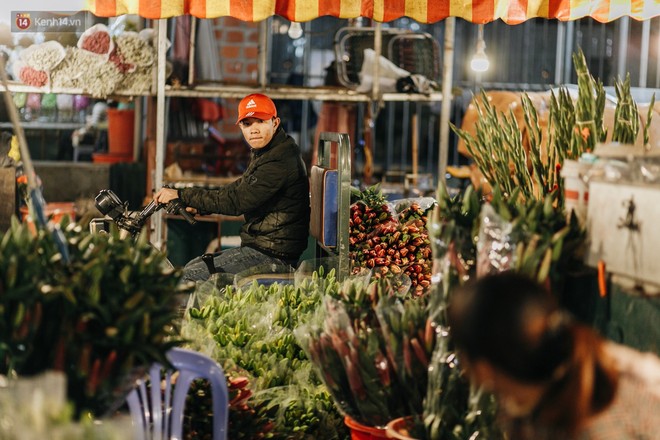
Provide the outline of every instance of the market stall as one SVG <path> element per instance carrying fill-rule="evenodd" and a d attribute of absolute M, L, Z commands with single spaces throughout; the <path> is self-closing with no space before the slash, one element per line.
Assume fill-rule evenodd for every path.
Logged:
<path fill-rule="evenodd" d="M 531 18 L 538 17 L 568 21 L 589 16 L 603 22 L 629 16 L 636 19 L 648 19 L 660 13 L 652 2 L 640 1 L 611 5 L 609 1 L 577 2 L 544 2 L 533 6 L 526 3 L 494 2 L 475 2 L 458 5 L 437 0 L 405 5 L 397 2 L 324 2 L 320 4 L 305 2 L 253 2 L 250 7 L 230 1 L 222 2 L 191 1 L 172 5 L 158 2 L 147 4 L 117 1 L 91 1 L 84 6 L 98 16 L 115 16 L 127 13 L 138 14 L 146 18 L 164 18 L 187 14 L 202 18 L 229 16 L 246 21 L 261 21 L 273 15 L 280 15 L 294 22 L 302 22 L 326 15 L 344 18 L 364 17 L 373 19 L 377 22 L 386 22 L 406 15 L 421 23 L 432 23 L 449 17 L 445 34 L 442 85 L 442 94 L 430 99 L 443 99 L 440 122 L 438 176 L 444 176 L 447 164 L 449 129 L 450 92 L 452 88 L 453 46 L 453 17 L 459 17 L 474 23 L 485 23 L 499 19 L 511 24 L 516 24 Z M 277 91 L 268 89 L 265 81 L 267 68 L 265 58 L 266 29 L 262 27 L 259 77 L 260 89 L 278 97 Z M 157 138 L 154 188 L 158 188 L 162 181 L 162 170 L 164 142 L 163 137 Z M 162 121 L 164 115 L 165 77 L 159 77 L 157 91 L 158 120 Z M 379 89 L 379 82 L 374 80 L 371 92 L 367 98 L 374 103 L 384 98 Z M 211 91 L 226 96 L 245 96 L 246 90 L 234 91 L 230 88 Z M 382 51 L 380 25 L 376 27 L 374 48 L 378 57 Z M 159 32 L 160 49 L 164 50 L 165 29 Z M 379 78 L 379 63 L 373 63 L 374 77 Z M 164 63 L 164 52 L 160 51 L 159 59 Z M 160 64 L 158 72 L 164 74 L 164 65 Z M 318 92 L 307 97 L 319 99 Z M 284 95 L 292 96 L 289 91 L 282 91 Z M 404 99 L 421 99 L 408 96 Z M 352 99 L 347 96 L 338 99 Z"/>
<path fill-rule="evenodd" d="M 599 106 L 603 95 L 581 60 L 576 57 L 581 83 L 576 107 L 562 90 L 550 115 L 557 133 L 543 153 L 539 121 L 530 99 L 522 98 L 531 154 L 520 148 L 522 136 L 511 116 L 499 114 L 483 102 L 481 124 L 474 136 L 459 131 L 494 192 L 490 195 L 472 186 L 458 196 L 449 193 L 441 181 L 435 200 L 414 199 L 391 204 L 373 187 L 356 194 L 349 208 L 345 197 L 339 199 L 338 224 L 348 225 L 350 250 L 340 249 L 342 258 L 350 258 L 351 280 L 343 284 L 347 262 L 309 262 L 272 284 L 254 282 L 253 272 L 228 281 L 220 276 L 197 286 L 187 306 L 182 334 L 174 334 L 173 295 L 178 274 L 161 268 L 162 257 L 142 239 L 136 243 L 87 234 L 66 223 L 61 225 L 74 267 L 58 264 L 64 257 L 45 228 L 35 238 L 17 223 L 1 242 L 0 272 L 9 282 L 0 286 L 13 294 L 3 306 L 11 326 L 0 328 L 12 343 L 6 359 L 28 372 L 44 367 L 65 367 L 74 381 L 77 410 L 103 411 L 102 397 L 118 388 L 133 364 L 162 360 L 164 347 L 184 337 L 194 349 L 214 355 L 228 374 L 246 374 L 232 399 L 233 425 L 242 435 L 284 438 L 338 438 L 344 421 L 354 436 L 386 437 L 386 426 L 400 435 L 393 422 L 417 430 L 402 438 L 444 439 L 455 433 L 497 439 L 501 434 L 494 423 L 493 397 L 470 390 L 460 373 L 445 315 L 452 290 L 470 279 L 501 270 L 516 270 L 560 292 L 568 270 L 576 261 L 575 250 L 584 244 L 585 230 L 568 209 L 560 171 L 568 162 L 592 151 L 604 130 Z M 650 3 L 633 3 L 625 11 L 605 3 L 548 3 L 531 10 L 518 4 L 472 4 L 457 10 L 435 1 L 407 9 L 393 3 L 323 2 L 323 6 L 282 2 L 248 8 L 227 3 L 142 4 L 99 1 L 87 5 L 96 15 L 109 16 L 130 12 L 157 19 L 156 143 L 154 188 L 163 183 L 165 99 L 172 90 L 165 85 L 166 17 L 189 14 L 206 18 L 227 15 L 244 20 L 263 20 L 277 13 L 297 22 L 328 14 L 342 17 L 365 16 L 383 22 L 406 14 L 422 22 L 447 19 L 444 72 L 451 72 L 451 28 L 455 15 L 480 23 L 501 18 L 512 24 L 536 16 L 569 20 L 585 15 L 609 21 L 622 15 L 645 18 L 660 14 Z M 619 141 L 646 135 L 639 126 L 633 134 L 627 128 L 636 117 L 649 127 L 651 115 L 631 115 L 630 93 L 624 83 L 614 130 Z M 250 91 L 275 92 L 264 81 L 257 87 L 190 89 L 184 93 L 241 96 Z M 202 383 L 191 402 L 194 413 L 208 423 L 209 394 Z M 638 211 L 629 203 L 618 227 L 634 235 L 640 229 Z M 381 98 L 376 80 L 370 94 L 344 93 L 343 99 L 371 101 Z M 63 309 L 67 318 L 60 328 L 42 315 Z M 443 106 L 450 102 L 451 75 L 446 74 L 443 83 Z M 56 357 L 41 360 L 42 346 L 57 347 Z M 297 97 L 320 97 L 326 92 L 297 90 Z M 23 283 L 30 293 L 27 305 L 18 299 Z M 194 417 L 188 429 L 206 432 Z M 325 140 L 348 144 L 344 138 L 329 136 Z M 441 127 L 446 136 L 451 128 L 445 119 Z M 37 348 L 22 354 L 22 345 Z M 68 302 L 80 295 L 86 301 Z M 131 344 L 139 336 L 144 344 Z"/>

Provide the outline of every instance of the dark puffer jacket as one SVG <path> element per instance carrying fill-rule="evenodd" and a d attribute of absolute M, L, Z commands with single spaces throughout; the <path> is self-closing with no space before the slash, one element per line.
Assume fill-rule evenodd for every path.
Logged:
<path fill-rule="evenodd" d="M 309 183 L 306 167 L 302 158 L 300 147 L 279 127 L 271 141 L 265 148 L 253 150 L 251 160 L 243 176 L 232 183 L 219 189 L 188 188 L 179 190 L 179 196 L 186 205 L 202 211 L 230 215 L 244 215 L 245 222 L 240 231 L 242 246 L 251 247 L 267 255 L 287 260 L 297 260 L 307 246 L 310 216 L 310 206 Z"/>

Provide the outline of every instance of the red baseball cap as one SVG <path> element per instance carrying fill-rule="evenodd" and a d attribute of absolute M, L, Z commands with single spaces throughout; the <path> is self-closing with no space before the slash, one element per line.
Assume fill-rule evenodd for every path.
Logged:
<path fill-rule="evenodd" d="M 238 118 L 236 124 L 237 124 L 244 119 L 252 117 L 264 120 L 268 120 L 277 116 L 277 110 L 273 101 L 265 95 L 261 94 L 250 94 L 241 100 L 238 107 Z"/>

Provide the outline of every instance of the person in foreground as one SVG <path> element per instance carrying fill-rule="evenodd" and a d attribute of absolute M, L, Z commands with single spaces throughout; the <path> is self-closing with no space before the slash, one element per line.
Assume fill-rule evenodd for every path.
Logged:
<path fill-rule="evenodd" d="M 604 340 L 590 328 L 573 320 L 557 306 L 552 295 L 538 284 L 513 272 L 484 277 L 455 291 L 449 309 L 450 331 L 470 380 L 496 395 L 504 427 L 510 439 L 560 440 L 571 439 L 623 440 L 628 439 L 660 439 L 660 359 L 654 354 L 641 352 Z"/>
<path fill-rule="evenodd" d="M 306 166 L 302 158 L 300 149 L 293 139 L 281 128 L 275 105 L 271 99 L 261 94 L 250 94 L 239 103 L 237 122 L 247 143 L 251 148 L 251 158 L 245 173 L 237 180 L 218 189 L 188 188 L 178 190 L 163 188 L 154 197 L 155 202 L 164 203 L 179 197 L 185 205 L 198 211 L 231 215 L 244 215 L 245 221 L 240 230 L 241 246 L 214 254 L 211 267 L 201 257 L 195 258 L 184 267 L 182 280 L 201 281 L 208 279 L 212 271 L 231 273 L 237 273 L 260 264 L 284 264 L 295 265 L 307 246 L 310 215 L 309 183 Z"/>

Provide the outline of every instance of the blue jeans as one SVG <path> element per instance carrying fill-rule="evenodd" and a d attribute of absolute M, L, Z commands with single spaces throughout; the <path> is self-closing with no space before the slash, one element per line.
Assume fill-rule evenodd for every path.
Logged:
<path fill-rule="evenodd" d="M 214 255 L 214 265 L 217 272 L 221 272 L 235 274 L 259 265 L 268 264 L 284 265 L 291 264 L 291 262 L 269 256 L 249 247 L 230 248 Z M 206 264 L 200 256 L 187 263 L 183 269 L 182 281 L 206 281 L 211 275 Z"/>

